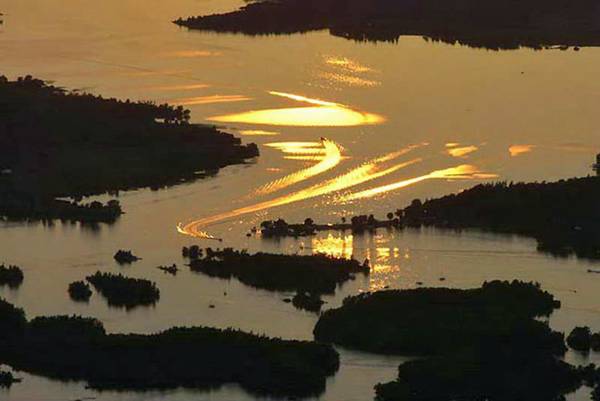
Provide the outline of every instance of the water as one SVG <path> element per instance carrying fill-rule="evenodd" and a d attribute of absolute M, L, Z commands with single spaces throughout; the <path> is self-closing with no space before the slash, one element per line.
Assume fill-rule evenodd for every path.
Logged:
<path fill-rule="evenodd" d="M 120 200 L 127 214 L 116 224 L 94 230 L 76 225 L 7 224 L 0 228 L 0 260 L 24 267 L 26 279 L 19 291 L 1 289 L 0 295 L 26 309 L 27 315 L 80 314 L 100 318 L 110 332 L 152 332 L 176 325 L 202 325 L 237 328 L 287 338 L 309 339 L 317 316 L 297 310 L 280 300 L 287 295 L 254 290 L 235 281 L 211 279 L 184 269 L 175 277 L 162 273 L 155 266 L 176 263 L 182 268 L 181 246 L 194 243 L 288 253 L 324 252 L 373 260 L 374 273 L 343 286 L 334 296 L 326 297 L 327 307 L 336 307 L 346 295 L 385 287 L 413 289 L 418 281 L 430 286 L 473 287 L 493 278 L 537 280 L 564 303 L 550 323 L 561 331 L 583 323 L 600 330 L 600 308 L 597 302 L 600 277 L 586 273 L 597 264 L 574 259 L 557 259 L 536 252 L 533 239 L 473 232 L 459 234 L 435 230 L 378 231 L 373 234 L 321 233 L 316 238 L 267 240 L 244 235 L 262 220 L 281 217 L 294 222 L 311 216 L 316 222 L 331 222 L 360 211 L 382 216 L 418 198 L 431 197 L 457 191 L 493 178 L 511 181 L 551 180 L 588 174 L 600 141 L 598 137 L 600 82 L 588 79 L 600 66 L 600 49 L 585 48 L 578 52 L 520 50 L 500 52 L 430 43 L 415 37 L 402 38 L 398 43 L 360 44 L 318 32 L 302 35 L 256 38 L 185 31 L 168 22 L 176 17 L 228 10 L 240 4 L 236 1 L 156 0 L 108 0 L 101 2 L 74 0 L 4 0 L 0 6 L 6 22 L 0 28 L 0 72 L 12 78 L 29 73 L 62 86 L 120 98 L 145 99 L 186 104 L 196 122 L 215 122 L 261 146 L 261 157 L 249 164 L 227 167 L 214 177 L 161 191 L 139 190 L 121 194 Z M 96 393 L 75 382 L 66 384 L 19 373 L 26 381 L 0 393 L 0 400 L 72 399 L 90 396 L 108 400 L 243 400 L 254 399 L 233 385 L 214 392 Z M 162 297 L 156 307 L 130 310 L 109 309 L 105 301 L 95 294 L 89 305 L 72 303 L 67 296 L 66 285 L 100 269 L 157 281 Z M 400 359 L 342 351 L 342 365 L 321 400 L 371 400 L 373 384 L 394 378 Z M 198 228 L 224 240 L 223 244 L 181 235 L 175 227 L 202 221 Z M 118 248 L 131 249 L 144 259 L 128 267 L 118 267 L 111 257 Z M 582 362 L 580 355 L 568 354 L 569 361 Z M 588 399 L 584 390 L 572 398 Z"/>

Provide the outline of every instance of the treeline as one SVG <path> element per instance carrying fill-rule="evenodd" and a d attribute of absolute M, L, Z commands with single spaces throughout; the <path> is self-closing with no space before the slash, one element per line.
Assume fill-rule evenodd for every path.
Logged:
<path fill-rule="evenodd" d="M 482 0 L 375 0 L 366 2 L 361 0 L 275 0 L 251 3 L 234 12 L 177 19 L 174 23 L 190 28 L 222 32 L 233 32 L 254 35 L 277 34 L 288 34 L 327 29 L 334 35 L 360 41 L 397 41 L 402 35 L 418 35 L 451 43 L 457 42 L 472 46 L 496 49 L 509 49 L 525 46 L 536 48 L 547 46 L 576 46 L 600 44 L 600 38 L 597 33 L 600 26 L 598 4 L 593 0 Z"/>
<path fill-rule="evenodd" d="M 113 389 L 134 390 L 184 388 L 211 389 L 230 383 L 236 383 L 249 392 L 264 396 L 295 397 L 317 396 L 324 391 L 327 377 L 335 373 L 339 365 L 339 354 L 330 346 L 304 341 L 292 341 L 258 336 L 231 329 L 223 330 L 203 327 L 174 328 L 153 335 L 123 334 L 107 334 L 101 322 L 94 319 L 72 316 L 39 317 L 27 322 L 23 311 L 0 299 L 0 362 L 19 370 L 62 380 L 82 380 L 94 389 Z"/>
<path fill-rule="evenodd" d="M 539 249 L 557 255 L 566 255 L 575 254 L 582 257 L 593 258 L 600 258 L 600 177 L 584 177 L 549 183 L 503 183 L 481 184 L 460 193 L 424 201 L 416 200 L 407 207 L 397 212 L 401 217 L 401 224 L 412 226 L 431 226 L 456 229 L 475 228 L 503 233 L 511 233 L 531 236 L 537 239 Z"/>
<path fill-rule="evenodd" d="M 218 131 L 215 127 L 189 124 L 190 112 L 181 106 L 157 105 L 151 102 L 131 102 L 65 90 L 29 76 L 12 81 L 0 75 L 0 216 L 25 219 L 61 218 L 97 221 L 114 221 L 121 209 L 113 207 L 98 208 L 96 204 L 82 205 L 78 202 L 58 202 L 56 197 L 71 197 L 78 200 L 83 196 L 143 187 L 160 188 L 211 173 L 228 164 L 240 163 L 259 154 L 256 144 L 242 145 L 238 137 Z"/>
<path fill-rule="evenodd" d="M 484 400 L 495 401 L 518 400 L 562 400 L 564 395 L 585 384 L 592 386 L 600 386 L 600 372 L 592 365 L 585 368 L 576 368 L 559 359 L 566 351 L 563 334 L 551 330 L 539 317 L 548 315 L 561 304 L 550 294 L 540 289 L 539 285 L 515 281 L 511 282 L 494 281 L 485 283 L 481 288 L 464 290 L 443 288 L 427 288 L 412 290 L 393 290 L 367 293 L 347 298 L 341 307 L 323 313 L 314 329 L 315 339 L 367 351 L 388 354 L 414 355 L 419 357 L 400 365 L 397 380 L 375 386 L 377 401 L 421 401 Z"/>

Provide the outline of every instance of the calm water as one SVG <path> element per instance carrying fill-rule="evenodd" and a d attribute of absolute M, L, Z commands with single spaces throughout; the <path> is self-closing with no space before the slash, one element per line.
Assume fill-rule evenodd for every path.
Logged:
<path fill-rule="evenodd" d="M 327 32 L 281 37 L 250 37 L 189 32 L 168 22 L 177 17 L 232 9 L 241 2 L 229 0 L 106 0 L 102 2 L 75 0 L 4 0 L 0 6 L 6 22 L 0 28 L 0 72 L 12 78 L 27 74 L 54 81 L 58 85 L 121 98 L 146 99 L 184 104 L 192 110 L 195 122 L 215 122 L 261 146 L 261 157 L 250 164 L 225 168 L 215 177 L 157 192 L 146 190 L 123 193 L 120 199 L 127 213 L 117 224 L 94 230 L 59 223 L 54 226 L 10 224 L 0 227 L 0 261 L 22 265 L 27 278 L 19 291 L 0 290 L 0 295 L 25 308 L 29 316 L 72 313 L 99 317 L 111 332 L 151 332 L 182 324 L 232 327 L 288 338 L 310 339 L 316 317 L 280 301 L 285 295 L 250 289 L 235 281 L 216 280 L 182 270 L 175 278 L 154 268 L 161 264 L 182 263 L 180 247 L 193 243 L 289 253 L 324 252 L 373 260 L 374 274 L 344 285 L 326 306 L 335 307 L 346 295 L 386 287 L 413 288 L 419 280 L 430 286 L 472 287 L 493 278 L 536 280 L 563 301 L 563 308 L 552 317 L 551 324 L 562 331 L 584 323 L 600 330 L 599 277 L 586 273 L 593 263 L 571 259 L 557 259 L 537 253 L 533 240 L 475 232 L 459 234 L 432 230 L 395 232 L 380 230 L 374 234 L 324 233 L 311 239 L 270 241 L 244 235 L 263 219 L 280 217 L 297 222 L 309 216 L 318 221 L 335 221 L 359 211 L 383 215 L 419 197 L 432 197 L 459 190 L 486 180 L 550 180 L 588 174 L 592 160 L 600 147 L 598 106 L 600 99 L 600 81 L 588 79 L 600 68 L 600 49 L 586 48 L 579 52 L 521 50 L 498 52 L 428 43 L 419 38 L 403 38 L 396 44 L 361 44 L 330 36 Z M 154 307 L 127 311 L 109 308 L 97 294 L 87 306 L 69 301 L 66 286 L 97 270 L 122 271 L 128 275 L 156 280 L 161 290 L 161 301 Z M 234 386 L 208 393 L 177 391 L 162 393 L 94 393 L 79 383 L 65 384 L 23 374 L 25 382 L 0 393 L 0 400 L 61 400 L 89 396 L 102 400 L 244 400 L 253 399 Z M 320 399 L 332 401 L 372 399 L 372 385 L 394 378 L 399 359 L 342 351 L 342 367 Z M 118 248 L 131 249 L 144 259 L 130 267 L 119 268 L 111 258 Z M 205 232 L 224 239 L 224 243 L 195 239 L 176 230 L 179 223 L 191 233 Z M 572 398 L 587 399 L 585 391 Z M 581 361 L 581 357 L 573 354 L 570 361 Z"/>

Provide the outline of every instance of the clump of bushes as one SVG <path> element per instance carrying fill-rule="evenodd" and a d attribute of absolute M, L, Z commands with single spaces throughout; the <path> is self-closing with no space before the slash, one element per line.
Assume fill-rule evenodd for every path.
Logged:
<path fill-rule="evenodd" d="M 590 327 L 575 327 L 571 332 L 567 338 L 567 342 L 568 346 L 575 350 L 582 352 L 589 352 L 591 349 L 595 351 L 600 351 L 600 333 L 591 333 Z"/>
<path fill-rule="evenodd" d="M 22 283 L 24 279 L 24 275 L 21 269 L 17 266 L 12 265 L 6 266 L 3 263 L 0 267 L 0 286 L 5 285 L 9 286 L 11 288 L 18 288 Z"/>
<path fill-rule="evenodd" d="M 129 308 L 145 305 L 153 305 L 160 299 L 160 292 L 155 283 L 145 279 L 128 278 L 120 274 L 116 274 L 97 272 L 93 275 L 86 277 L 86 280 L 102 295 L 107 299 L 109 305 L 113 306 Z"/>
<path fill-rule="evenodd" d="M 8 371 L 4 371 L 0 370 L 0 387 L 8 387 L 12 386 L 13 383 L 18 382 L 21 380 L 15 378 L 12 373 Z"/>
<path fill-rule="evenodd" d="M 182 256 L 186 258 L 188 258 L 192 260 L 195 260 L 202 257 L 203 255 L 202 249 L 197 245 L 193 245 L 189 247 L 183 247 L 182 250 Z"/>
<path fill-rule="evenodd" d="M 114 259 L 120 264 L 130 264 L 139 260 L 141 259 L 133 254 L 130 250 L 119 250 L 114 254 Z"/>
<path fill-rule="evenodd" d="M 92 292 L 88 284 L 82 281 L 77 281 L 70 284 L 68 288 L 68 292 L 72 300 L 77 301 L 89 301 L 92 294 Z"/>
<path fill-rule="evenodd" d="M 320 312 L 322 306 L 324 302 L 319 295 L 303 292 L 298 292 L 292 299 L 292 303 L 294 307 L 308 311 L 317 313 Z"/>

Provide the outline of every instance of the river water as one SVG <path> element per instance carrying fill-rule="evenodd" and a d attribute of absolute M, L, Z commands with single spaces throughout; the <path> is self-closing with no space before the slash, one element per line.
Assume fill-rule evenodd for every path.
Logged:
<path fill-rule="evenodd" d="M 110 332 L 152 332 L 176 325 L 230 327 L 287 338 L 309 339 L 317 316 L 297 310 L 280 300 L 286 295 L 254 290 L 235 281 L 214 280 L 182 269 L 177 276 L 164 275 L 155 266 L 176 263 L 182 267 L 181 246 L 195 244 L 287 253 L 323 252 L 372 260 L 373 273 L 343 286 L 334 296 L 326 297 L 327 307 L 338 306 L 346 295 L 383 288 L 414 288 L 419 281 L 429 286 L 474 287 L 489 279 L 537 280 L 560 299 L 564 306 L 551 317 L 551 325 L 563 331 L 583 323 L 600 330 L 599 277 L 586 272 L 596 264 L 576 259 L 558 259 L 536 252 L 533 239 L 476 232 L 457 233 L 433 230 L 378 231 L 372 234 L 324 233 L 305 239 L 266 240 L 244 234 L 262 220 L 282 217 L 294 223 L 310 216 L 317 222 L 332 222 L 359 212 L 382 216 L 419 198 L 439 196 L 491 180 L 549 180 L 586 175 L 600 146 L 599 81 L 589 79 L 600 68 L 600 50 L 593 48 L 571 51 L 525 49 L 501 52 L 428 42 L 419 37 L 403 37 L 396 43 L 355 43 L 320 31 L 301 35 L 252 37 L 186 31 L 169 22 L 177 17 L 230 10 L 241 4 L 234 0 L 3 0 L 4 25 L 0 25 L 0 73 L 12 77 L 30 74 L 61 86 L 109 96 L 182 104 L 191 109 L 194 122 L 216 124 L 260 146 L 261 156 L 248 164 L 227 167 L 213 177 L 159 191 L 141 190 L 122 193 L 120 199 L 126 213 L 116 224 L 93 229 L 70 224 L 5 224 L 0 227 L 0 262 L 22 265 L 27 279 L 19 290 L 0 289 L 0 295 L 25 309 L 28 315 L 79 314 L 100 318 Z M 61 400 L 92 397 L 102 400 L 254 400 L 234 385 L 210 392 L 95 393 L 80 383 L 63 383 L 19 373 L 26 381 L 0 393 L 0 400 Z M 111 309 L 95 294 L 89 304 L 74 304 L 65 293 L 68 284 L 98 270 L 110 271 L 157 281 L 162 298 L 155 307 L 130 310 Z M 342 366 L 320 399 L 329 401 L 373 399 L 373 384 L 392 379 L 402 358 L 391 358 L 341 350 Z M 144 259 L 128 267 L 118 267 L 111 257 L 118 248 L 131 249 Z M 223 239 L 222 243 L 190 237 L 204 232 Z M 598 356 L 567 355 L 570 361 L 600 360 Z M 570 398 L 588 399 L 584 390 Z"/>

